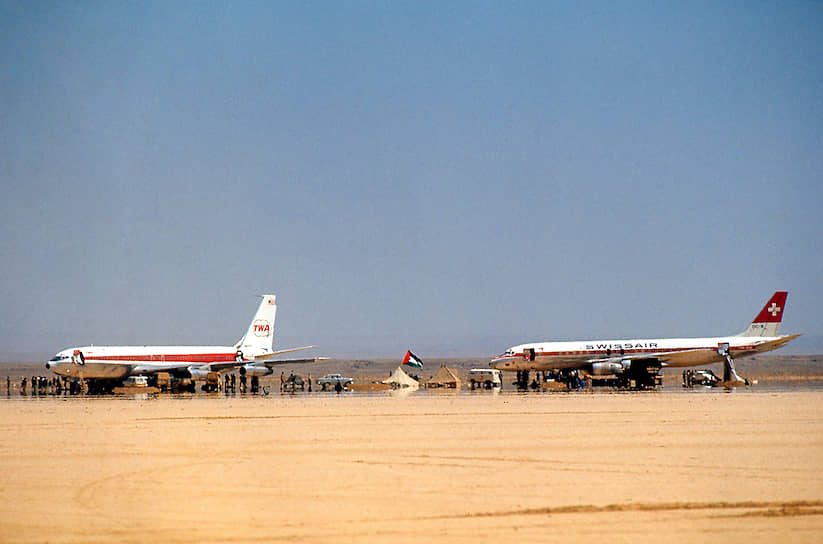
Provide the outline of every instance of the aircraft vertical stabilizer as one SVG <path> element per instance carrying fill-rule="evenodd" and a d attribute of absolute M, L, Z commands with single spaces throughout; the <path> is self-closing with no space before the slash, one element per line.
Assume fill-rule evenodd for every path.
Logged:
<path fill-rule="evenodd" d="M 750 325 L 740 336 L 767 337 L 776 337 L 779 333 L 779 329 L 786 303 L 788 293 L 785 291 L 777 291 L 772 296 L 759 313 Z"/>
<path fill-rule="evenodd" d="M 276 312 L 275 295 L 263 295 L 260 305 L 245 335 L 238 343 L 236 348 L 247 355 L 256 356 L 266 352 L 271 352 L 273 347 Z"/>

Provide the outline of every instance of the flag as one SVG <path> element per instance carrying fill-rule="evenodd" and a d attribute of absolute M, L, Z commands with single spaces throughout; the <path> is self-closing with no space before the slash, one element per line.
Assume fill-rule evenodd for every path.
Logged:
<path fill-rule="evenodd" d="M 418 368 L 422 368 L 423 364 L 421 360 L 415 355 L 411 351 L 407 351 L 403 360 L 402 364 L 406 364 Z"/>

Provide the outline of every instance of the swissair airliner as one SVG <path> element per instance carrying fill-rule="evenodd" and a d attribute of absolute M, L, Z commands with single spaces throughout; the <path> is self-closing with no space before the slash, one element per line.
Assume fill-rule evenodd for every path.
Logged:
<path fill-rule="evenodd" d="M 275 295 L 263 295 L 262 300 L 245 335 L 234 346 L 87 346 L 70 348 L 59 352 L 46 363 L 46 368 L 59 375 L 79 379 L 118 381 L 131 376 L 167 372 L 178 377 L 193 378 L 205 378 L 210 373 L 239 369 L 241 374 L 262 376 L 272 374 L 274 365 L 314 362 L 323 358 L 273 360 L 278 355 L 309 349 L 315 346 L 307 346 L 273 351 L 274 329 L 276 313 Z"/>
<path fill-rule="evenodd" d="M 724 381 L 732 383 L 744 382 L 735 372 L 733 357 L 744 357 L 781 348 L 799 335 L 778 335 L 787 298 L 787 291 L 776 291 L 746 330 L 734 336 L 702 338 L 635 339 L 627 340 L 598 340 L 563 342 L 546 342 L 522 344 L 510 348 L 489 362 L 492 368 L 519 372 L 520 384 L 525 387 L 529 370 L 567 372 L 571 370 L 579 370 L 593 376 L 614 376 L 627 382 L 631 379 L 641 387 L 652 386 L 661 367 L 683 367 L 704 365 L 724 361 Z"/>

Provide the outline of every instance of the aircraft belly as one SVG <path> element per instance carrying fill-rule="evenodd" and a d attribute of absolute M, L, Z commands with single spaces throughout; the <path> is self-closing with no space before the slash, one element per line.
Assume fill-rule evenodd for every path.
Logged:
<path fill-rule="evenodd" d="M 559 370 L 581 368 L 584 366 L 585 362 L 577 358 L 563 357 L 545 357 L 537 356 L 534 361 L 530 361 L 521 359 L 515 361 L 513 367 L 503 368 L 503 370 L 533 370 L 540 371 Z"/>
<path fill-rule="evenodd" d="M 539 370 L 559 370 L 580 368 L 584 366 L 584 362 L 576 358 L 556 357 L 547 357 L 540 360 Z"/>
<path fill-rule="evenodd" d="M 130 375 L 131 371 L 131 366 L 126 364 L 98 363 L 86 361 L 85 365 L 75 365 L 78 374 L 71 373 L 70 375 L 87 379 L 121 379 Z"/>

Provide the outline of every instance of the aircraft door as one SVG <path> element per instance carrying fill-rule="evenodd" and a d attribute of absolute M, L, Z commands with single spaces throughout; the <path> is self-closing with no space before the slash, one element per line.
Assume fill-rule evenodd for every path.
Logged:
<path fill-rule="evenodd" d="M 727 341 L 722 343 L 718 343 L 717 350 L 718 355 L 723 356 L 727 356 L 730 352 L 730 345 Z"/>
<path fill-rule="evenodd" d="M 523 356 L 524 360 L 533 361 L 535 360 L 536 356 L 535 349 L 533 348 L 526 348 L 525 350 L 524 348 Z"/>

